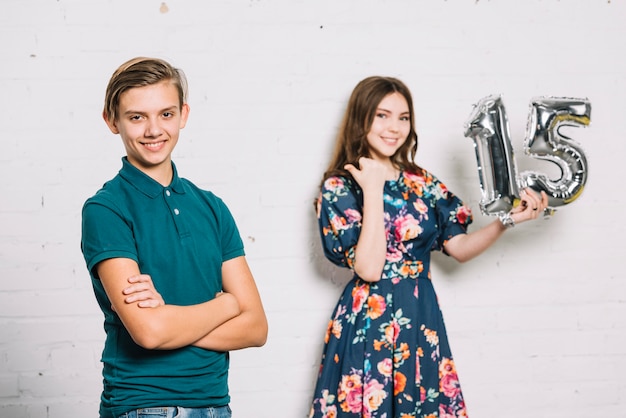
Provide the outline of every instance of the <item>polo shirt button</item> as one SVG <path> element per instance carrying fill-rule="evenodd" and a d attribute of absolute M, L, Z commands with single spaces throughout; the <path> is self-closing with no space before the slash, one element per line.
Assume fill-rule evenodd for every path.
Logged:
<path fill-rule="evenodd" d="M 175 215 L 179 215 L 179 213 L 180 213 L 178 209 L 174 209 L 174 213 Z"/>
<path fill-rule="evenodd" d="M 170 190 L 166 190 L 165 192 L 166 196 L 170 196 L 171 192 L 170 194 Z"/>

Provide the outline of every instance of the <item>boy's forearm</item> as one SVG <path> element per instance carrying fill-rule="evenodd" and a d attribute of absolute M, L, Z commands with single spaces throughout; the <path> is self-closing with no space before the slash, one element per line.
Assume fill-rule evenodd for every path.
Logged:
<path fill-rule="evenodd" d="M 142 327 L 131 334 L 136 342 L 144 348 L 164 350 L 175 349 L 190 345 L 200 337 L 213 331 L 239 314 L 239 308 L 234 298 L 230 295 L 224 295 L 210 301 L 196 305 L 185 306 L 167 305 L 143 311 L 149 315 L 144 322 Z"/>
<path fill-rule="evenodd" d="M 217 327 L 205 336 L 192 345 L 202 348 L 215 351 L 229 351 L 252 347 L 259 347 L 265 344 L 268 332 L 268 324 L 264 312 L 246 311 L 233 318 Z"/>
<path fill-rule="evenodd" d="M 140 275 L 137 263 L 133 260 L 122 258 L 103 260 L 97 267 L 98 275 L 115 311 L 119 316 L 123 324 L 135 342 L 143 348 L 152 349 L 174 349 L 190 345 L 224 323 L 240 314 L 241 308 L 237 300 L 232 294 L 224 293 L 209 301 L 195 305 L 186 306 L 164 305 L 152 308 L 141 308 L 137 302 L 127 303 L 125 289 L 129 288 L 129 282 L 127 278 Z M 149 280 L 149 286 L 153 288 L 153 284 Z"/>

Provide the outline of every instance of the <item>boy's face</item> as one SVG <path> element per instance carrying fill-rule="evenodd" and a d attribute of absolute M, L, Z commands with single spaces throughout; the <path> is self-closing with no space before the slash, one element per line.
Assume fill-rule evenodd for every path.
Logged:
<path fill-rule="evenodd" d="M 170 82 L 164 81 L 159 83 L 142 87 L 131 88 L 123 93 L 120 97 L 118 112 L 119 118 L 114 121 L 105 120 L 111 131 L 115 134 L 120 134 L 124 144 L 129 162 L 152 177 L 156 177 L 171 170 L 171 154 L 178 140 L 180 130 L 185 126 L 190 108 L 185 104 L 180 108 L 177 88 Z"/>

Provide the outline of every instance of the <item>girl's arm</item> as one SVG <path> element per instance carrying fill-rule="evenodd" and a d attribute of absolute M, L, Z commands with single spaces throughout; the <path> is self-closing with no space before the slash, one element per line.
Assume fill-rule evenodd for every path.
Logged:
<path fill-rule="evenodd" d="M 363 192 L 362 226 L 355 250 L 354 271 L 363 280 L 371 282 L 380 281 L 386 258 L 387 240 L 384 222 L 384 214 L 383 191 L 386 179 L 393 176 L 384 165 L 372 159 L 362 157 L 359 161 L 360 170 L 348 163 L 345 168 L 350 173 L 360 186 Z"/>
<path fill-rule="evenodd" d="M 498 219 L 478 230 L 471 233 L 456 235 L 444 244 L 445 250 L 448 254 L 460 262 L 465 262 L 479 255 L 493 244 L 503 233 L 506 229 Z M 522 193 L 520 205 L 519 205 L 511 211 L 511 217 L 516 224 L 529 220 L 538 218 L 541 215 L 548 204 L 548 196 L 543 192 L 539 195 L 531 189 L 524 189 Z"/>

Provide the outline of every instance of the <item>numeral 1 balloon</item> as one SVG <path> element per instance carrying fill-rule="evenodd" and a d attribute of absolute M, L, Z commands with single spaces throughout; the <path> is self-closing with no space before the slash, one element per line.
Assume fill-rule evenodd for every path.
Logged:
<path fill-rule="evenodd" d="M 588 170 L 586 157 L 577 143 L 559 132 L 559 128 L 563 126 L 585 127 L 590 124 L 591 105 L 587 99 L 542 97 L 531 99 L 524 150 L 529 157 L 550 161 L 560 168 L 561 174 L 559 179 L 550 179 L 547 175 L 533 171 L 528 171 L 518 174 L 513 150 L 510 139 L 508 121 L 501 97 L 497 95 L 491 95 L 482 99 L 474 106 L 474 110 L 465 125 L 465 136 L 473 138 L 476 155 L 482 196 L 480 207 L 483 214 L 501 216 L 508 213 L 519 199 L 519 190 L 529 187 L 539 192 L 544 190 L 549 198 L 549 208 L 545 214 L 552 214 L 556 207 L 569 204 L 580 196 L 587 180 Z"/>

